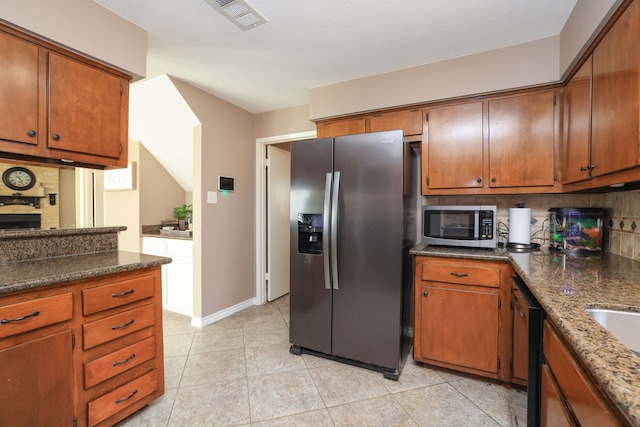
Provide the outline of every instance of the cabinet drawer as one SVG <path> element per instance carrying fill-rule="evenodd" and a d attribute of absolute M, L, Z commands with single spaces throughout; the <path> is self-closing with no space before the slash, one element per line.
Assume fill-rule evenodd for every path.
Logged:
<path fill-rule="evenodd" d="M 158 373 L 156 369 L 104 395 L 88 403 L 88 425 L 93 426 L 122 410 L 123 410 L 152 393 L 158 389 Z"/>
<path fill-rule="evenodd" d="M 581 426 L 596 426 L 600 427 L 617 425 L 617 423 L 600 397 L 594 386 L 580 367 L 549 323 L 545 320 L 543 335 L 543 352 L 549 366 L 570 408 Z"/>
<path fill-rule="evenodd" d="M 476 285 L 492 287 L 499 287 L 500 283 L 500 270 L 496 268 L 479 267 L 454 264 L 437 264 L 424 262 L 422 266 L 422 280 L 470 285 Z"/>
<path fill-rule="evenodd" d="M 40 298 L 33 300 L 0 307 L 0 338 L 10 336 L 68 320 L 72 318 L 72 293 L 66 293 L 64 294 L 48 297 Z"/>
<path fill-rule="evenodd" d="M 155 350 L 156 342 L 155 337 L 151 337 L 144 340 L 84 364 L 84 376 L 85 388 L 87 389 L 103 381 L 141 364 L 146 361 L 155 357 Z"/>
<path fill-rule="evenodd" d="M 144 276 L 133 278 L 102 286 L 82 290 L 83 310 L 84 316 L 112 308 L 120 306 L 136 301 L 152 297 L 154 294 L 154 275 L 149 274 Z"/>
<path fill-rule="evenodd" d="M 154 305 L 150 304 L 145 306 L 107 317 L 103 319 L 88 323 L 83 324 L 83 347 L 85 350 L 153 325 L 155 324 L 154 315 Z"/>

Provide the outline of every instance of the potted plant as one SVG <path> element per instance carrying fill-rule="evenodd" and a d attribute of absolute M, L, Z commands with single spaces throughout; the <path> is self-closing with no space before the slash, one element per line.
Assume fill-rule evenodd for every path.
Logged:
<path fill-rule="evenodd" d="M 186 230 L 188 227 L 188 218 L 192 213 L 192 205 L 183 204 L 182 206 L 174 207 L 173 210 L 173 216 L 177 218 L 180 231 L 181 230 Z"/>

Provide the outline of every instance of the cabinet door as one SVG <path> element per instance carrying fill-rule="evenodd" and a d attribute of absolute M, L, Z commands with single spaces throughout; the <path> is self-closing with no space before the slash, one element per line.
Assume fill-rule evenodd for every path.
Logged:
<path fill-rule="evenodd" d="M 72 332 L 67 330 L 0 351 L 0 382 L 2 386 L 0 394 L 0 426 L 38 426 L 65 427 L 72 426 L 74 418 L 73 401 Z"/>
<path fill-rule="evenodd" d="M 126 158 L 126 140 L 128 131 L 126 117 L 128 100 L 124 100 L 127 81 L 119 77 L 51 52 L 49 56 L 49 115 L 48 148 L 69 152 L 68 157 L 75 160 L 73 152 L 114 159 Z"/>
<path fill-rule="evenodd" d="M 325 138 L 346 135 L 365 133 L 366 129 L 365 124 L 365 118 L 359 118 L 355 119 L 351 119 L 339 120 L 330 122 L 320 123 L 317 126 L 317 138 Z"/>
<path fill-rule="evenodd" d="M 593 176 L 598 176 L 638 165 L 640 74 L 640 1 L 632 3 L 601 41 L 593 52 L 593 93 L 592 142 Z"/>
<path fill-rule="evenodd" d="M 427 144 L 428 148 L 427 181 L 429 189 L 465 188 L 476 187 L 482 187 L 483 167 L 483 115 L 482 102 L 468 103 L 428 109 L 428 129 Z"/>
<path fill-rule="evenodd" d="M 542 368 L 541 389 L 541 406 L 540 423 L 541 427 L 572 427 L 576 425 L 563 402 L 560 390 L 552 375 L 548 365 L 543 364 Z"/>
<path fill-rule="evenodd" d="M 512 316 L 513 331 L 512 346 L 512 376 L 516 383 L 527 385 L 528 369 L 528 308 L 520 293 L 516 290 L 512 294 L 513 309 Z"/>
<path fill-rule="evenodd" d="M 565 345 L 559 335 L 547 320 L 545 320 L 543 334 L 543 350 L 545 358 L 568 406 L 580 425 L 584 427 L 613 427 L 618 425 L 616 419 L 601 396 L 596 386 L 581 367 Z"/>
<path fill-rule="evenodd" d="M 421 315 L 420 358 L 437 361 L 492 373 L 498 373 L 499 297 L 497 291 L 489 288 L 485 289 L 452 285 L 448 288 L 431 286 L 429 282 L 423 282 L 420 295 Z"/>
<path fill-rule="evenodd" d="M 590 153 L 591 105 L 591 58 L 589 58 L 572 78 L 564 89 L 564 112 L 565 118 L 564 122 L 563 183 L 570 183 L 584 180 L 590 178 L 590 166 L 591 162 Z"/>
<path fill-rule="evenodd" d="M 36 145 L 38 141 L 37 135 L 38 129 L 38 46 L 1 32 L 0 33 L 0 85 L 0 139 L 20 143 Z"/>
<path fill-rule="evenodd" d="M 403 130 L 403 135 L 405 136 L 421 135 L 423 132 L 423 119 L 422 110 L 416 108 L 416 110 L 388 113 L 375 115 L 369 118 L 369 132 L 375 132 L 393 130 Z"/>
<path fill-rule="evenodd" d="M 555 173 L 554 150 L 554 91 L 545 91 L 489 101 L 489 163 L 490 187 L 508 187 L 553 186 Z"/>

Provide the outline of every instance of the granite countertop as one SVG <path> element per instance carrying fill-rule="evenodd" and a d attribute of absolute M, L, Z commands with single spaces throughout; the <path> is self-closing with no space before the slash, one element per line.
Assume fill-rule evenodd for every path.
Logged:
<path fill-rule="evenodd" d="M 529 253 L 508 251 L 500 248 L 493 250 L 428 246 L 420 244 L 411 249 L 413 255 L 452 257 L 485 260 L 509 261 L 543 307 L 548 317 L 560 330 L 569 344 L 580 357 L 599 383 L 600 388 L 609 395 L 632 425 L 640 426 L 640 358 L 618 340 L 587 314 L 585 309 L 595 307 L 640 312 L 640 262 L 607 253 L 580 255 L 558 253 L 545 248 Z"/>
<path fill-rule="evenodd" d="M 25 290 L 72 281 L 98 277 L 110 274 L 158 266 L 172 262 L 171 258 L 154 256 L 143 254 L 116 250 L 110 251 L 26 260 L 0 264 L 0 295 Z"/>

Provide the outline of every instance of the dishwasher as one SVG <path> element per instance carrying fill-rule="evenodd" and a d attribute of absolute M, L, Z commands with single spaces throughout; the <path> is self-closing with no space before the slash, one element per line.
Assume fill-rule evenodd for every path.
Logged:
<path fill-rule="evenodd" d="M 524 334 L 525 336 L 514 337 L 514 342 L 518 341 L 527 346 L 527 362 L 526 366 L 527 382 L 527 426 L 532 427 L 540 426 L 541 391 L 542 337 L 543 322 L 545 315 L 544 311 L 541 306 L 520 277 L 515 275 L 511 278 L 522 298 L 518 298 L 514 299 L 514 316 L 519 316 L 521 320 L 525 320 L 525 327 L 520 330 L 519 334 Z"/>

